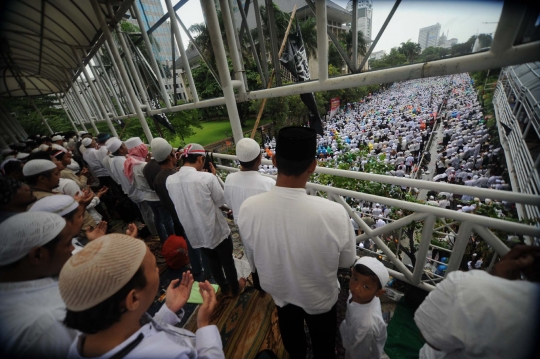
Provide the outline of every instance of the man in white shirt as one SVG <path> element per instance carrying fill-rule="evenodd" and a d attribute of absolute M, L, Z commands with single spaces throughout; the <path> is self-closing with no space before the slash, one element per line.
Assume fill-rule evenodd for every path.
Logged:
<path fill-rule="evenodd" d="M 198 144 L 189 144 L 183 149 L 182 156 L 184 163 L 179 172 L 168 177 L 166 181 L 166 187 L 188 238 L 193 248 L 200 248 L 209 260 L 213 276 L 216 282 L 221 288 L 222 293 L 226 295 L 230 293 L 234 296 L 239 295 L 245 285 L 245 279 L 238 280 L 232 252 L 233 246 L 229 228 L 221 210 L 225 203 L 224 193 L 217 179 L 215 169 L 210 163 L 211 173 L 203 172 L 206 157 L 204 148 Z"/>
<path fill-rule="evenodd" d="M 76 331 L 65 327 L 62 323 L 66 310 L 65 305 L 60 296 L 56 277 L 74 249 L 71 243 L 71 233 L 79 230 L 66 226 L 66 220 L 54 213 L 40 212 L 24 212 L 11 217 L 0 224 L 2 239 L 0 243 L 0 356 L 4 358 L 18 357 L 23 358 L 42 357 L 49 358 L 66 358 L 70 344 L 76 335 Z"/>
<path fill-rule="evenodd" d="M 263 176 L 258 173 L 258 169 L 261 163 L 261 154 L 259 146 L 253 139 L 247 138 L 243 138 L 236 144 L 236 154 L 240 162 L 241 167 L 240 171 L 228 175 L 225 182 L 224 193 L 226 202 L 232 209 L 235 223 L 238 223 L 238 215 L 240 207 L 245 200 L 251 196 L 270 191 L 275 184 L 275 180 L 269 177 Z"/>
<path fill-rule="evenodd" d="M 536 246 L 514 246 L 494 267 L 491 274 L 480 270 L 473 270 L 468 272 L 456 271 L 450 273 L 428 296 L 415 313 L 414 319 L 426 342 L 419 352 L 420 359 L 447 359 L 510 358 L 515 359 L 538 358 L 537 318 L 540 293 L 538 263 L 540 259 L 540 248 Z"/>
<path fill-rule="evenodd" d="M 107 155 L 108 152 L 106 147 L 102 147 L 96 150 L 97 144 L 93 138 L 84 138 L 81 142 L 86 149 L 83 154 L 83 158 L 86 162 L 93 176 L 97 178 L 101 182 L 99 183 L 106 186 L 110 184 L 110 174 L 104 166 L 102 162 L 103 158 Z M 105 177 L 105 180 L 99 178 L 101 177 Z"/>
<path fill-rule="evenodd" d="M 339 291 L 336 274 L 339 267 L 349 268 L 355 260 L 355 234 L 346 210 L 337 203 L 315 196 L 308 196 L 305 190 L 306 183 L 316 167 L 316 133 L 312 129 L 300 127 L 287 127 L 279 132 L 275 156 L 271 159 L 278 170 L 276 186 L 270 191 L 248 198 L 239 209 L 239 228 L 250 265 L 257 271 L 262 289 L 271 294 L 277 307 L 280 330 L 284 345 L 291 358 L 305 358 L 306 348 L 304 319 L 307 323 L 313 346 L 314 358 L 335 358 L 336 314 L 336 304 Z"/>

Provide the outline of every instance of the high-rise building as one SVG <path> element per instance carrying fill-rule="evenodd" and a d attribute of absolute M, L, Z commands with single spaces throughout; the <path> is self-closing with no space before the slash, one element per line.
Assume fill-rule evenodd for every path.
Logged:
<path fill-rule="evenodd" d="M 439 36 L 441 30 L 441 26 L 438 22 L 434 25 L 433 25 L 419 29 L 419 35 L 418 42 L 423 50 L 428 47 L 434 46 L 435 48 L 438 44 Z"/>
<path fill-rule="evenodd" d="M 358 3 L 358 10 L 357 29 L 363 33 L 364 37 L 368 39 L 372 39 L 372 20 L 373 16 L 372 1 L 370 0 L 359 0 Z M 349 1 L 347 5 L 347 10 L 352 12 L 353 1 Z"/>
<path fill-rule="evenodd" d="M 168 61 L 172 61 L 171 32 L 169 23 L 165 22 L 152 33 L 153 38 L 157 44 L 153 44 L 153 50 L 155 57 L 159 62 L 164 63 Z M 137 7 L 141 15 L 143 24 L 145 28 L 139 30 L 144 31 L 148 31 L 164 14 L 164 10 L 161 4 L 160 0 L 138 0 L 133 2 Z M 138 21 L 131 17 L 128 21 L 134 25 L 139 26 Z M 178 52 L 175 53 L 178 57 Z"/>

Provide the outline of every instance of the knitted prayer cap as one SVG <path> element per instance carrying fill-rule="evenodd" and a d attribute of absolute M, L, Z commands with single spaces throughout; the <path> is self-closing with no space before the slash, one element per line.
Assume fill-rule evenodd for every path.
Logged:
<path fill-rule="evenodd" d="M 138 137 L 133 137 L 131 138 L 130 138 L 124 142 L 128 150 L 143 144 L 142 140 Z"/>
<path fill-rule="evenodd" d="M 26 158 L 31 154 L 27 153 L 20 152 L 20 154 L 19 152 L 16 156 L 16 159 L 20 159 L 21 160 Z"/>
<path fill-rule="evenodd" d="M 62 217 L 73 211 L 78 208 L 79 204 L 74 198 L 68 195 L 54 195 L 50 196 L 44 197 L 35 202 L 32 206 L 28 211 L 31 212 L 41 211 L 46 212 L 58 214 Z"/>
<path fill-rule="evenodd" d="M 107 139 L 106 146 L 107 150 L 112 153 L 116 152 L 121 146 L 122 145 L 122 141 L 119 139 L 115 137 L 113 137 L 108 140 Z"/>
<path fill-rule="evenodd" d="M 195 143 L 191 143 L 186 145 L 183 149 L 182 156 L 185 157 L 192 154 L 199 155 L 205 155 L 206 151 L 205 151 L 204 147 L 199 144 Z"/>
<path fill-rule="evenodd" d="M 315 130 L 304 127 L 286 127 L 279 130 L 276 146 L 276 152 L 279 157 L 286 160 L 295 161 L 301 161 L 309 159 L 314 159 L 316 155 L 316 148 L 317 134 Z"/>
<path fill-rule="evenodd" d="M 165 139 L 157 137 L 152 140 L 151 144 L 152 154 L 155 160 L 159 162 L 163 161 L 170 155 L 172 151 L 172 147 Z"/>
<path fill-rule="evenodd" d="M 261 153 L 260 147 L 258 143 L 254 140 L 250 138 L 241 138 L 236 145 L 236 155 L 239 161 L 244 162 L 248 162 L 252 161 L 258 157 Z"/>
<path fill-rule="evenodd" d="M 0 232 L 2 236 L 0 243 L 0 266 L 4 266 L 16 262 L 25 256 L 34 248 L 42 246 L 55 238 L 62 230 L 66 226 L 66 221 L 60 216 L 54 213 L 40 212 L 24 212 L 11 217 L 0 224 Z"/>
<path fill-rule="evenodd" d="M 31 176 L 55 169 L 57 167 L 56 164 L 49 160 L 39 159 L 35 159 L 37 160 L 31 160 L 24 165 L 23 170 L 23 175 L 26 176 Z"/>
<path fill-rule="evenodd" d="M 52 137 L 52 141 L 55 142 L 61 140 L 63 140 L 63 136 L 59 135 L 56 135 Z"/>
<path fill-rule="evenodd" d="M 22 185 L 22 183 L 16 180 L 9 177 L 0 176 L 0 205 L 4 205 L 10 202 L 17 192 Z"/>
<path fill-rule="evenodd" d="M 146 246 L 143 241 L 123 234 L 113 233 L 101 237 L 87 244 L 83 249 L 68 260 L 60 272 L 59 281 L 59 290 L 68 310 L 78 312 L 89 309 L 99 304 L 119 291 L 134 275 L 141 265 L 147 250 Z"/>
<path fill-rule="evenodd" d="M 378 278 L 380 282 L 382 287 L 384 288 L 388 282 L 389 278 L 389 274 L 386 268 L 381 262 L 376 259 L 372 257 L 362 257 L 357 260 L 355 264 L 361 264 L 365 266 L 371 270 Z"/>

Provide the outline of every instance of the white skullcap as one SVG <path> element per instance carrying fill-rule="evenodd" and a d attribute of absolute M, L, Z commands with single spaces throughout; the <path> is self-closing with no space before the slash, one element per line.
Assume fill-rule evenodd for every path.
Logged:
<path fill-rule="evenodd" d="M 57 135 L 56 135 L 52 137 L 52 141 L 54 142 L 56 141 L 63 140 L 63 136 Z"/>
<path fill-rule="evenodd" d="M 3 149 L 0 154 L 3 156 L 10 153 L 14 151 L 15 150 L 9 149 Z"/>
<path fill-rule="evenodd" d="M 90 138 L 84 138 L 81 142 L 82 145 L 86 147 L 90 146 L 92 142 L 92 139 Z"/>
<path fill-rule="evenodd" d="M 128 150 L 143 144 L 142 140 L 138 137 L 133 137 L 131 138 L 130 138 L 124 142 Z"/>
<path fill-rule="evenodd" d="M 21 153 L 23 152 L 19 153 L 16 155 L 16 159 L 23 159 L 29 156 L 31 154 L 25 153 Z"/>
<path fill-rule="evenodd" d="M 49 146 L 45 144 L 41 144 L 38 148 L 39 151 L 45 151 L 49 150 L 50 147 Z"/>
<path fill-rule="evenodd" d="M 74 172 L 78 172 L 80 170 L 80 166 L 72 157 L 71 162 L 68 166 L 67 164 L 67 168 Z"/>
<path fill-rule="evenodd" d="M 26 176 L 31 176 L 55 169 L 57 167 L 56 164 L 49 160 L 39 159 L 35 159 L 37 160 L 31 160 L 24 165 L 23 170 L 23 175 Z"/>
<path fill-rule="evenodd" d="M 475 197 L 474 200 L 475 202 L 479 202 L 481 200 L 477 197 Z"/>
<path fill-rule="evenodd" d="M 250 138 L 241 138 L 236 145 L 236 155 L 241 162 L 248 162 L 252 161 L 257 158 L 260 154 L 260 147 L 258 143 L 254 140 Z"/>
<path fill-rule="evenodd" d="M 492 200 L 488 198 L 485 199 L 485 204 L 489 204 L 487 205 L 491 204 Z"/>
<path fill-rule="evenodd" d="M 116 137 L 111 137 L 110 139 L 106 141 L 106 144 L 105 144 L 108 151 L 112 153 L 116 152 L 121 146 L 122 145 L 122 141 Z"/>
<path fill-rule="evenodd" d="M 62 217 L 78 208 L 79 204 L 74 198 L 68 195 L 54 195 L 52 196 L 47 196 L 40 199 L 32 205 L 32 207 L 27 211 L 32 212 L 46 212 L 53 213 L 57 214 Z"/>
<path fill-rule="evenodd" d="M 386 268 L 381 262 L 374 258 L 365 256 L 357 260 L 355 264 L 361 264 L 369 268 L 378 278 L 380 282 L 382 287 L 384 288 L 388 282 L 389 278 L 388 270 Z"/>
<path fill-rule="evenodd" d="M 35 149 L 31 150 L 31 153 L 36 153 L 40 151 L 40 149 L 38 148 L 33 148 Z"/>
<path fill-rule="evenodd" d="M 76 133 L 79 135 L 80 136 L 87 133 L 86 131 L 80 131 Z"/>
<path fill-rule="evenodd" d="M 68 260 L 62 269 L 59 276 L 59 290 L 67 309 L 77 312 L 86 310 L 99 304 L 116 293 L 131 279 L 140 267 L 147 250 L 145 243 L 138 239 L 123 234 L 113 233 L 101 237 L 88 243 L 83 249 Z"/>
<path fill-rule="evenodd" d="M 16 262 L 28 254 L 33 248 L 42 246 L 56 237 L 66 225 L 66 221 L 60 216 L 54 213 L 40 212 L 24 212 L 10 217 L 0 224 L 0 233 L 2 233 L 2 240 L 0 243 L 0 266 L 4 266 Z"/>
<path fill-rule="evenodd" d="M 55 150 L 66 152 L 67 152 L 67 149 L 64 147 L 60 145 L 56 144 L 52 144 L 51 147 Z"/>
<path fill-rule="evenodd" d="M 434 196 L 430 196 L 429 198 L 430 200 L 434 200 Z"/>
<path fill-rule="evenodd" d="M 172 147 L 165 139 L 158 137 L 157 137 L 152 140 L 150 145 L 152 150 L 152 154 L 155 160 L 158 162 L 164 161 L 171 153 L 172 151 Z"/>

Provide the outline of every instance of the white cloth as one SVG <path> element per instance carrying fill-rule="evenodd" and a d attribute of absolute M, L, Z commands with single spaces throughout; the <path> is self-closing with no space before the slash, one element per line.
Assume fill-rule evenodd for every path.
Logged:
<path fill-rule="evenodd" d="M 240 208 L 238 225 L 242 238 L 246 255 L 251 266 L 258 272 L 261 285 L 264 290 L 271 294 L 276 305 L 282 307 L 290 303 L 300 307 L 310 314 L 319 314 L 328 312 L 337 300 L 339 291 L 336 275 L 338 267 L 349 268 L 354 262 L 356 256 L 355 247 L 355 236 L 348 214 L 342 206 L 323 198 L 307 195 L 305 189 L 297 189 L 274 186 L 271 191 L 248 198 Z"/>
<path fill-rule="evenodd" d="M 0 352 L 3 357 L 43 357 L 62 358 L 66 357 L 71 343 L 76 335 L 76 331 L 65 327 L 62 323 L 66 313 L 66 309 L 58 288 L 58 282 L 50 277 L 31 281 L 0 283 Z"/>
<path fill-rule="evenodd" d="M 512 281 L 493 276 L 484 271 L 475 270 L 467 272 L 456 271 L 450 273 L 428 296 L 415 313 L 414 319 L 427 343 L 441 351 L 436 351 L 426 343 L 420 352 L 420 358 L 471 359 L 485 358 L 496 359 L 509 358 L 518 359 L 526 357 L 527 352 L 537 339 L 534 335 L 540 291 L 540 286 L 535 283 L 518 280 Z"/>
<path fill-rule="evenodd" d="M 100 151 L 103 149 L 98 150 L 91 148 L 86 148 L 86 150 L 83 154 L 83 158 L 87 163 L 92 174 L 97 177 L 109 176 L 110 175 L 100 160 L 104 157 Z M 106 151 L 106 147 L 105 150 Z"/>
<path fill-rule="evenodd" d="M 101 161 L 105 169 L 106 169 L 113 179 L 114 179 L 111 174 L 112 173 L 111 166 L 112 157 L 114 157 L 110 155 L 106 155 Z"/>
<path fill-rule="evenodd" d="M 133 185 L 129 182 L 128 178 L 124 175 L 124 164 L 126 160 L 126 156 L 115 156 L 110 160 L 111 168 L 111 176 L 116 182 L 120 184 L 124 192 L 133 202 L 138 203 L 142 202 L 144 199 L 144 194 Z"/>
<path fill-rule="evenodd" d="M 219 331 L 215 325 L 210 325 L 197 330 L 195 334 L 181 328 L 174 327 L 174 325 L 180 322 L 183 312 L 180 317 L 168 309 L 165 303 L 151 321 L 143 326 L 136 332 L 122 343 L 113 349 L 101 356 L 93 359 L 102 359 L 109 358 L 119 352 L 137 338 L 142 333 L 144 336 L 143 340 L 130 352 L 123 359 L 136 358 L 164 358 L 171 359 L 175 358 L 182 359 L 201 358 L 216 359 L 225 358 Z M 68 358 L 85 359 L 80 354 L 81 345 L 85 334 L 80 334 L 72 344 L 70 348 Z"/>
<path fill-rule="evenodd" d="M 270 191 L 275 184 L 276 183 L 274 179 L 261 175 L 255 171 L 240 171 L 238 172 L 229 174 L 226 179 L 224 189 L 225 200 L 232 210 L 235 223 L 238 224 L 238 215 L 240 207 L 245 200 L 250 197 L 258 194 Z"/>
<path fill-rule="evenodd" d="M 199 171 L 192 167 L 184 166 L 175 174 L 168 177 L 166 181 L 166 186 L 170 197 L 174 205 L 179 218 L 185 230 L 187 236 L 193 248 L 208 248 L 212 249 L 216 247 L 225 239 L 229 236 L 230 230 L 226 221 L 219 207 L 225 205 L 224 192 L 216 177 L 210 173 Z"/>
<path fill-rule="evenodd" d="M 56 192 L 61 193 L 66 195 L 75 196 L 79 191 L 79 195 L 82 194 L 81 190 L 78 184 L 74 181 L 70 179 L 60 178 L 59 185 L 53 190 Z"/>
<path fill-rule="evenodd" d="M 134 179 L 133 185 L 141 192 L 143 196 L 143 200 L 148 201 L 153 201 L 151 202 L 159 201 L 159 198 L 155 191 L 151 189 L 143 173 L 143 170 L 146 165 L 146 162 L 137 164 L 132 167 L 133 171 L 133 181 Z"/>
<path fill-rule="evenodd" d="M 344 349 L 346 349 L 345 358 L 348 359 L 358 358 L 367 359 L 380 359 L 383 354 L 383 350 L 387 337 L 387 330 L 386 325 L 382 316 L 382 311 L 379 297 L 374 297 L 370 303 L 362 304 L 350 302 L 352 295 L 349 291 L 349 296 L 347 302 L 347 309 L 345 317 L 340 326 L 340 331 Z"/>

